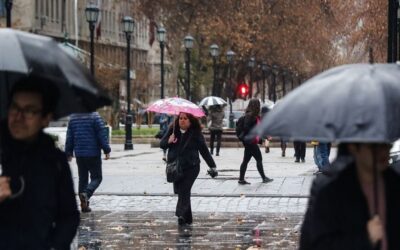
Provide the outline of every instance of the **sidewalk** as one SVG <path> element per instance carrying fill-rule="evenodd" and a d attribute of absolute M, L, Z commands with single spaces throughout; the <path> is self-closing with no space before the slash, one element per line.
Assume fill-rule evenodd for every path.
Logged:
<path fill-rule="evenodd" d="M 310 186 L 314 177 L 313 173 L 316 169 L 312 157 L 312 150 L 307 147 L 306 163 L 294 163 L 294 153 L 293 148 L 287 148 L 285 157 L 281 157 L 281 152 L 279 148 L 271 148 L 271 152 L 267 154 L 262 151 L 265 174 L 275 180 L 271 183 L 263 184 L 256 168 L 256 163 L 253 158 L 247 167 L 246 178 L 252 185 L 238 185 L 239 168 L 243 155 L 243 148 L 222 148 L 219 157 L 214 156 L 219 174 L 218 178 L 212 179 L 206 174 L 207 166 L 202 159 L 201 172 L 192 189 L 193 196 L 232 197 L 244 196 L 249 197 L 277 197 L 300 198 L 308 197 Z M 123 151 L 123 145 L 112 144 L 111 159 L 107 161 L 103 160 L 103 181 L 95 195 L 110 195 L 135 196 L 139 195 L 154 196 L 173 196 L 172 184 L 165 181 L 165 165 L 162 160 L 162 149 L 152 148 L 146 144 L 134 144 L 134 150 L 128 151 Z M 76 190 L 78 181 L 75 159 L 71 163 Z"/>
<path fill-rule="evenodd" d="M 214 157 L 220 174 L 215 180 L 206 175 L 207 165 L 202 161 L 200 174 L 194 185 L 191 199 L 194 221 L 191 227 L 178 227 L 174 212 L 178 198 L 173 193 L 172 184 L 165 181 L 165 165 L 162 160 L 162 150 L 143 144 L 136 144 L 133 151 L 123 151 L 123 145 L 113 145 L 112 146 L 111 160 L 103 161 L 103 182 L 91 200 L 92 213 L 81 215 L 81 224 L 71 249 L 293 249 L 297 249 L 300 227 L 307 204 L 310 186 L 314 177 L 312 173 L 316 170 L 312 158 L 312 150 L 307 148 L 306 163 L 294 163 L 293 148 L 287 148 L 285 157 L 281 157 L 280 148 L 272 148 L 269 154 L 262 153 L 265 173 L 275 181 L 262 185 L 254 159 L 251 160 L 246 173 L 246 179 L 252 184 L 242 186 L 237 183 L 239 168 L 243 155 L 243 148 L 222 148 L 219 157 Z M 76 162 L 72 160 L 71 164 L 76 190 L 78 182 Z"/>

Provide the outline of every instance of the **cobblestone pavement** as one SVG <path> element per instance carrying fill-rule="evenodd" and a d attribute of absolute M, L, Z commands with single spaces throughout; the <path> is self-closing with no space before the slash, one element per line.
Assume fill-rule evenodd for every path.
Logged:
<path fill-rule="evenodd" d="M 73 249 L 192 249 L 297 249 L 300 225 L 302 218 L 301 214 L 244 213 L 194 212 L 194 223 L 190 226 L 178 226 L 172 211 L 155 211 L 151 212 L 137 211 L 124 212 L 120 211 L 97 211 L 82 215 L 82 222 L 77 236 L 73 244 Z"/>
<path fill-rule="evenodd" d="M 195 220 L 191 227 L 178 227 L 174 214 L 177 198 L 173 193 L 172 184 L 165 182 L 165 166 L 162 160 L 162 151 L 157 148 L 152 148 L 148 145 L 135 145 L 134 151 L 124 151 L 122 145 L 112 145 L 111 161 L 103 161 L 103 182 L 90 201 L 93 212 L 81 215 L 82 221 L 71 249 L 252 249 L 252 247 L 261 246 L 255 249 L 298 249 L 298 232 L 306 208 L 310 186 L 314 177 L 313 173 L 316 169 L 313 163 L 311 149 L 307 148 L 306 163 L 294 163 L 293 148 L 288 148 L 286 152 L 287 157 L 281 157 L 280 149 L 272 148 L 269 154 L 263 153 L 263 161 L 266 175 L 275 179 L 272 183 L 262 184 L 253 159 L 250 163 L 245 176 L 252 185 L 238 185 L 239 166 L 243 156 L 243 149 L 235 148 L 221 148 L 221 156 L 214 158 L 220 174 L 215 180 L 206 175 L 206 167 L 204 161 L 201 165 L 201 172 L 192 189 L 192 208 Z M 75 161 L 71 161 L 71 166 L 76 187 L 78 183 L 77 169 Z"/>
<path fill-rule="evenodd" d="M 312 149 L 307 148 L 306 163 L 294 163 L 293 148 L 286 149 L 286 157 L 281 157 L 281 151 L 277 148 L 272 148 L 269 154 L 263 153 L 263 162 L 266 175 L 274 179 L 271 183 L 263 184 L 256 168 L 256 164 L 253 158 L 249 163 L 246 174 L 246 179 L 253 184 L 249 185 L 238 185 L 239 168 L 243 155 L 243 148 L 222 148 L 219 157 L 214 156 L 220 176 L 212 180 L 206 173 L 207 167 L 203 160 L 200 174 L 192 189 L 192 195 L 209 196 L 227 196 L 238 197 L 242 195 L 260 197 L 308 197 L 310 186 L 314 177 L 313 173 L 316 169 L 312 157 Z M 166 182 L 165 175 L 165 163 L 161 160 L 163 151 L 157 148 L 152 148 L 148 145 L 138 144 L 133 151 L 124 151 L 122 145 L 112 145 L 111 160 L 103 161 L 103 182 L 95 194 L 120 195 L 173 195 L 172 185 Z M 71 163 L 76 189 L 78 182 L 77 169 L 75 159 Z"/>
<path fill-rule="evenodd" d="M 241 197 L 192 197 L 191 202 L 192 210 L 198 212 L 234 212 L 275 213 L 304 213 L 305 211 L 308 199 L 304 198 L 270 197 L 249 197 L 243 196 Z M 143 211 L 144 207 L 148 211 L 175 211 L 177 200 L 177 196 L 110 196 L 100 195 L 98 196 L 94 196 L 91 200 L 91 206 L 94 210 L 101 211 Z"/>

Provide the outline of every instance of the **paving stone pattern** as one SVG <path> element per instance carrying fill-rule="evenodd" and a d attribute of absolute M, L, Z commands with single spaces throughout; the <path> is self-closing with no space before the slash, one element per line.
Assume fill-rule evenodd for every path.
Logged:
<path fill-rule="evenodd" d="M 98 211 L 82 215 L 82 222 L 77 236 L 73 244 L 73 248 L 80 249 L 206 249 L 298 249 L 299 228 L 302 218 L 302 214 L 244 213 L 195 213 L 195 222 L 190 226 L 178 226 L 172 212 L 149 212 Z"/>
<path fill-rule="evenodd" d="M 124 151 L 122 145 L 112 145 L 111 161 L 103 161 L 103 181 L 100 187 L 90 201 L 93 212 L 81 215 L 81 222 L 78 233 L 72 245 L 72 249 L 84 250 L 89 249 L 237 249 L 298 249 L 299 230 L 307 204 L 310 186 L 314 178 L 313 173 L 316 169 L 313 163 L 311 149 L 307 148 L 306 163 L 294 163 L 293 148 L 288 148 L 286 152 L 287 157 L 281 157 L 280 148 L 272 148 L 269 154 L 263 153 L 263 161 L 266 175 L 275 179 L 272 183 L 262 184 L 253 159 L 250 163 L 246 173 L 246 178 L 252 185 L 239 185 L 237 181 L 240 165 L 243 155 L 243 148 L 222 148 L 220 157 L 214 157 L 219 171 L 219 175 L 215 180 L 206 175 L 207 168 L 203 160 L 201 167 L 201 172 L 192 189 L 192 208 L 195 222 L 189 227 L 179 227 L 174 214 L 177 198 L 173 193 L 172 184 L 165 182 L 165 166 L 162 160 L 162 150 L 145 145 L 134 145 L 134 151 Z M 71 166 L 77 191 L 78 180 L 76 163 L 72 160 Z"/>

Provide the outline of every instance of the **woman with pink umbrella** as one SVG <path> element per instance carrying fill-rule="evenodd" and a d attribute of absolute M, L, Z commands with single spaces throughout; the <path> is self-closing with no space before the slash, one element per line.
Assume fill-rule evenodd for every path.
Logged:
<path fill-rule="evenodd" d="M 210 168 L 209 173 L 213 179 L 217 174 L 216 165 L 208 149 L 203 135 L 201 131 L 200 122 L 196 117 L 189 113 L 180 113 L 173 126 L 171 126 L 167 134 L 162 139 L 159 146 L 164 149 L 168 149 L 167 162 L 171 162 L 178 158 L 180 166 L 183 172 L 183 177 L 179 180 L 173 183 L 174 187 L 174 191 L 178 196 L 178 201 L 175 214 L 178 218 L 179 225 L 189 225 L 193 222 L 190 198 L 191 196 L 191 189 L 200 171 L 200 163 L 199 152 Z"/>

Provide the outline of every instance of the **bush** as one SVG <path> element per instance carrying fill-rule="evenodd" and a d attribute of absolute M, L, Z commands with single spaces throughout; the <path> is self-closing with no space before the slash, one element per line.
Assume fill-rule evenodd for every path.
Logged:
<path fill-rule="evenodd" d="M 138 128 L 133 128 L 132 130 L 132 134 L 136 136 L 153 136 L 153 137 L 158 133 L 159 129 L 160 128 L 144 128 L 136 129 Z M 112 135 L 114 136 L 118 136 L 125 135 L 125 131 L 124 129 L 121 129 L 117 130 L 112 130 Z"/>

